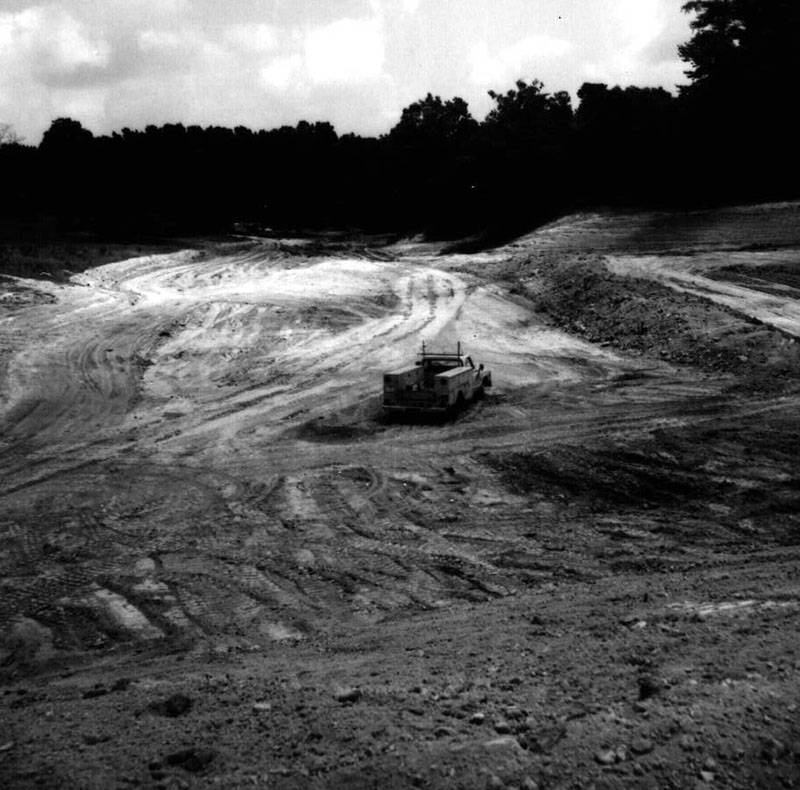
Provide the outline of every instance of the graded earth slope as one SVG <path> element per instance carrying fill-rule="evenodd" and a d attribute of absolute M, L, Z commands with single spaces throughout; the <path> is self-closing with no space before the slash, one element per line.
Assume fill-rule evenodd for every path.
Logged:
<path fill-rule="evenodd" d="M 798 780 L 798 532 L 800 420 L 797 275 L 800 264 L 800 206 L 784 204 L 685 214 L 595 213 L 564 218 L 502 248 L 475 255 L 443 254 L 437 246 L 408 241 L 388 246 L 248 239 L 210 249 L 130 259 L 88 270 L 65 285 L 7 279 L 0 285 L 0 466 L 0 645 L 0 782 L 9 787 L 692 787 L 790 787 Z M 459 341 L 493 372 L 493 393 L 453 420 L 434 423 L 386 422 L 380 415 L 381 372 L 413 359 L 421 340 L 441 348 Z"/>

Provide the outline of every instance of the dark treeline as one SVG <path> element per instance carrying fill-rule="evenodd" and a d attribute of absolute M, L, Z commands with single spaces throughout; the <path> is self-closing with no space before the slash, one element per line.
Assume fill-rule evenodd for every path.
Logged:
<path fill-rule="evenodd" d="M 380 139 L 338 134 L 329 123 L 308 123 L 267 131 L 173 124 L 97 137 L 70 118 L 55 119 L 37 148 L 0 136 L 0 213 L 10 219 L 54 218 L 65 228 L 88 228 L 111 234 L 212 232 L 229 228 L 233 221 L 277 228 L 354 228 L 460 234 L 482 230 L 509 233 L 570 208 L 596 204 L 678 206 L 797 197 L 800 171 L 792 109 L 794 80 L 799 68 L 800 3 L 795 0 L 696 0 L 683 6 L 693 16 L 691 40 L 679 48 L 691 83 L 674 95 L 662 89 L 583 84 L 576 109 L 567 93 L 548 93 L 539 81 L 519 81 L 504 93 L 490 92 L 495 106 L 482 123 L 473 118 L 462 98 L 443 99 L 430 94 L 404 109 L 397 125 Z"/>

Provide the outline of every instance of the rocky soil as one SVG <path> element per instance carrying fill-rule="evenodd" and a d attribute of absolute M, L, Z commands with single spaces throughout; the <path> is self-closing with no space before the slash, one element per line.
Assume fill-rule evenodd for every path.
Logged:
<path fill-rule="evenodd" d="M 0 466 L 0 786 L 12 788 L 696 788 L 800 787 L 800 418 L 799 353 L 800 204 L 779 204 L 683 214 L 598 212 L 567 217 L 501 248 L 466 256 L 420 241 L 251 240 L 105 263 L 61 283 L 7 278 L 0 282 Z M 380 372 L 412 358 L 421 340 L 448 346 L 458 339 L 493 371 L 494 392 L 451 421 L 386 421 L 380 413 Z"/>

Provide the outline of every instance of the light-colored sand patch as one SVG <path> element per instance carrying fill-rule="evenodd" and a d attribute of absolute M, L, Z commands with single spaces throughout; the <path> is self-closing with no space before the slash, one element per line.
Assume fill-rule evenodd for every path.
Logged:
<path fill-rule="evenodd" d="M 94 595 L 106 611 L 118 625 L 133 633 L 140 639 L 154 639 L 163 637 L 164 633 L 147 619 L 141 611 L 120 595 L 104 588 L 95 591 Z"/>

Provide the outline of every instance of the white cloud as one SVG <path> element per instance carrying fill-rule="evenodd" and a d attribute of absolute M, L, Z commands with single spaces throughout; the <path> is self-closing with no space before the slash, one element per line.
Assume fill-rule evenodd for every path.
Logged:
<path fill-rule="evenodd" d="M 284 91 L 302 84 L 304 80 L 303 59 L 298 53 L 284 57 L 277 58 L 260 69 L 259 74 L 260 82 L 264 88 L 273 90 Z"/>
<path fill-rule="evenodd" d="M 550 59 L 562 56 L 572 48 L 571 43 L 566 40 L 546 35 L 532 35 L 503 50 L 501 54 L 501 59 L 513 67 L 518 67 L 537 59 Z"/>
<path fill-rule="evenodd" d="M 381 77 L 385 53 L 383 32 L 379 20 L 344 19 L 327 26 L 314 30 L 307 34 L 305 41 L 305 62 L 309 78 L 315 84 L 348 83 L 368 82 Z"/>
<path fill-rule="evenodd" d="M 582 74 L 591 81 L 625 85 L 636 84 L 641 86 L 658 85 L 672 86 L 685 81 L 683 77 L 684 66 L 677 55 L 677 44 L 673 44 L 674 49 L 670 57 L 654 57 L 659 51 L 659 44 L 666 38 L 672 38 L 671 31 L 681 27 L 681 20 L 675 19 L 676 9 L 667 7 L 662 0 L 618 0 L 613 20 L 618 32 L 618 45 L 601 59 L 594 59 L 582 65 Z"/>
<path fill-rule="evenodd" d="M 7 74 L 9 70 L 18 70 L 45 78 L 57 79 L 67 77 L 82 68 L 101 69 L 109 63 L 110 47 L 103 37 L 94 33 L 85 25 L 56 5 L 32 7 L 16 13 L 0 14 L 0 63 Z"/>
<path fill-rule="evenodd" d="M 470 50 L 469 61 L 471 69 L 470 78 L 473 83 L 480 86 L 495 84 L 504 80 L 507 68 L 500 58 L 491 56 L 486 41 L 481 41 Z"/>
<path fill-rule="evenodd" d="M 637 50 L 641 50 L 647 46 L 662 33 L 666 24 L 665 16 L 660 0 L 618 0 L 614 10 L 617 19 L 628 48 Z"/>
<path fill-rule="evenodd" d="M 223 8 L 212 0 L 0 0 L 0 121 L 9 122 L 34 145 L 53 118 L 67 113 L 100 135 L 125 126 L 138 127 L 165 122 L 243 124 L 258 128 L 296 122 L 300 118 L 331 120 L 339 129 L 380 134 L 396 121 L 402 107 L 431 91 L 444 96 L 461 95 L 477 118 L 492 106 L 486 89 L 505 90 L 517 79 L 541 79 L 548 90 L 576 90 L 584 79 L 627 84 L 673 84 L 682 80 L 683 68 L 673 47 L 688 39 L 688 17 L 673 0 L 608 0 L 602 3 L 582 3 L 578 0 L 494 0 L 490 7 L 487 0 L 332 0 L 302 3 L 289 0 L 231 0 Z"/>
<path fill-rule="evenodd" d="M 537 34 L 529 36 L 503 49 L 496 55 L 490 54 L 486 41 L 479 42 L 471 49 L 469 57 L 470 79 L 474 84 L 484 86 L 495 85 L 524 76 L 522 72 L 533 65 L 558 59 L 570 51 L 573 46 L 569 41 L 548 35 Z"/>
<path fill-rule="evenodd" d="M 77 89 L 67 89 L 55 90 L 52 95 L 52 106 L 54 115 L 62 117 L 80 118 L 83 124 L 93 128 L 101 126 L 105 118 L 108 90 L 107 86 L 96 86 Z"/>
<path fill-rule="evenodd" d="M 172 31 L 156 30 L 148 30 L 141 32 L 138 36 L 138 45 L 140 50 L 145 53 L 154 51 L 165 50 L 172 50 L 180 48 L 184 42 L 184 38 L 177 33 Z"/>
<path fill-rule="evenodd" d="M 277 31 L 269 24 L 237 24 L 228 26 L 223 33 L 224 39 L 236 48 L 257 53 L 274 51 L 278 42 Z"/>
<path fill-rule="evenodd" d="M 611 86 L 616 85 L 626 86 L 635 85 L 642 87 L 662 86 L 669 90 L 674 90 L 674 86 L 685 83 L 684 71 L 685 66 L 679 59 L 665 60 L 655 63 L 647 63 L 627 55 L 621 55 L 603 63 L 591 62 L 584 65 L 582 69 L 582 76 L 585 81 L 594 82 L 601 82 Z"/>

